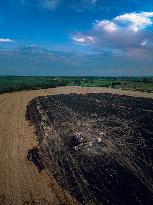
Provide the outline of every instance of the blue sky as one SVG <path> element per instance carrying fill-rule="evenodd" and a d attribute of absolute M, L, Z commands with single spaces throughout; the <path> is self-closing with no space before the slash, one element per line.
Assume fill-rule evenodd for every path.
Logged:
<path fill-rule="evenodd" d="M 0 0 L 0 75 L 105 75 L 114 76 L 153 75 L 153 60 L 152 56 L 153 52 L 153 1 L 149 0 L 69 0 Z"/>

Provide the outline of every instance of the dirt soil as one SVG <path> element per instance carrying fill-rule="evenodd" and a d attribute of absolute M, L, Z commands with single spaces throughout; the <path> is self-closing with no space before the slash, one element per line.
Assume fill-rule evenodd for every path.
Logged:
<path fill-rule="evenodd" d="M 101 92 L 113 93 L 120 94 L 136 96 L 140 97 L 153 98 L 153 94 L 149 94 L 145 93 L 115 90 L 102 88 L 92 88 L 70 87 L 62 87 L 64 88 L 49 89 L 45 90 L 31 91 L 16 93 L 6 94 L 0 95 L 0 171 L 0 205 L 11 205 L 34 204 L 39 205 L 56 204 L 60 205 L 69 204 L 80 204 L 71 195 L 58 184 L 53 176 L 48 176 L 44 168 L 39 174 L 38 168 L 31 162 L 27 158 L 28 149 L 29 150 L 38 145 L 35 134 L 34 133 L 34 129 L 28 123 L 25 118 L 26 105 L 28 105 L 29 101 L 38 96 L 42 96 L 59 94 L 78 93 L 84 94 L 90 92 L 90 93 Z"/>

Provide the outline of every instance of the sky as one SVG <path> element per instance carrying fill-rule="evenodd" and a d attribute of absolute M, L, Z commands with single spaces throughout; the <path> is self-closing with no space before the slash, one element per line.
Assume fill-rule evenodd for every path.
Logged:
<path fill-rule="evenodd" d="M 91 75 L 98 76 L 153 76 L 153 0 L 61 0 L 0 0 L 0 75 L 36 75 L 51 76 L 78 75 L 87 76 Z"/>

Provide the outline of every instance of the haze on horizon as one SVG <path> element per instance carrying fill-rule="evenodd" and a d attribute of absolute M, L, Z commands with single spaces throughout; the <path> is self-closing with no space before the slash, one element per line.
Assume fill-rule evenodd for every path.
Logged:
<path fill-rule="evenodd" d="M 149 0 L 94 0 L 5 0 L 0 0 L 0 75 L 78 75 L 92 75 L 115 76 L 153 76 L 153 60 L 152 56 L 153 52 L 153 1 Z"/>

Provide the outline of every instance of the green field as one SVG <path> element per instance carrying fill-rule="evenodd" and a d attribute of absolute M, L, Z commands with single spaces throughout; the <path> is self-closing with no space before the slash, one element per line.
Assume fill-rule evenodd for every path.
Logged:
<path fill-rule="evenodd" d="M 132 90 L 136 90 L 144 92 L 153 92 L 153 77 L 27 77 L 7 76 L 0 76 L 0 93 L 4 93 L 17 91 L 30 90 L 41 89 L 52 88 L 60 86 L 74 86 L 93 87 L 108 87 L 120 89 Z"/>

